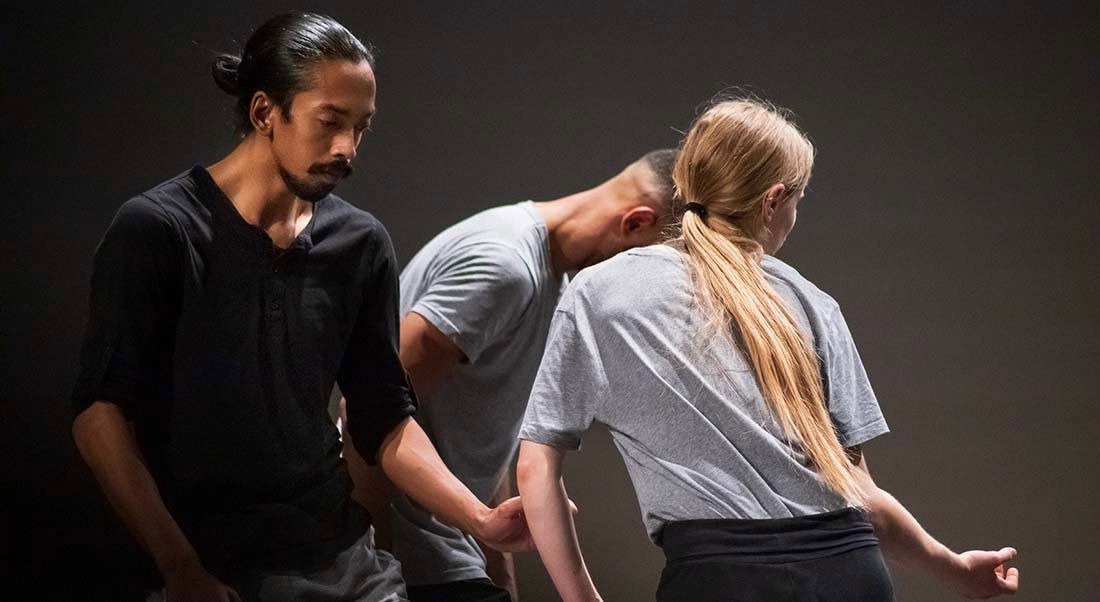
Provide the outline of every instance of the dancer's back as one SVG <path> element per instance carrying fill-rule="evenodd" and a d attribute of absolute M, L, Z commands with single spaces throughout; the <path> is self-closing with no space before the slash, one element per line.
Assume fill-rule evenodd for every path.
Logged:
<path fill-rule="evenodd" d="M 841 497 L 824 486 L 796 447 L 792 449 L 766 403 L 748 360 L 732 338 L 717 332 L 694 296 L 689 268 L 682 253 L 669 245 L 633 249 L 580 273 L 561 301 L 551 337 L 563 337 L 562 354 L 547 352 L 521 437 L 558 440 L 562 446 L 574 448 L 592 419 L 608 425 L 634 482 L 650 536 L 656 540 L 668 521 L 719 518 L 782 518 L 827 512 L 848 506 Z M 836 302 L 784 263 L 768 255 L 761 263 L 770 285 L 780 295 L 821 358 L 832 419 L 844 446 L 855 446 L 888 430 Z M 584 406 L 571 408 L 537 402 L 541 399 L 576 400 Z M 578 387 L 587 394 L 571 395 L 546 390 L 556 387 Z"/>

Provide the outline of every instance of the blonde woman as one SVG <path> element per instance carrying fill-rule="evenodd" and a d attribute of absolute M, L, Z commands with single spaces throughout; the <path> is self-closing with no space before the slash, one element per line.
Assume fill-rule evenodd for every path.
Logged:
<path fill-rule="evenodd" d="M 964 596 L 985 597 L 1016 591 L 1018 571 L 1004 568 L 1016 550 L 952 552 L 928 535 L 896 500 L 873 483 L 859 446 L 888 430 L 837 303 L 774 255 L 790 232 L 812 169 L 814 148 L 778 110 L 751 100 L 717 102 L 698 118 L 687 135 L 672 175 L 678 195 L 685 204 L 681 235 L 667 244 L 632 250 L 580 273 L 561 299 L 522 427 L 518 481 L 531 531 L 556 588 L 565 600 L 599 600 L 582 558 L 561 477 L 564 451 L 579 448 L 581 435 L 594 420 L 607 424 L 630 473 L 650 536 L 668 558 L 657 594 L 658 600 L 842 600 L 846 602 L 892 600 L 892 583 L 878 546 L 895 559 L 922 568 Z"/>

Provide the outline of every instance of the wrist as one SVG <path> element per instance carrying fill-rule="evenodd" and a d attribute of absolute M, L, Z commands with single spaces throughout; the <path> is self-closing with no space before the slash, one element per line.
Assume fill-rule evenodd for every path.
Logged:
<path fill-rule="evenodd" d="M 962 557 L 941 544 L 929 552 L 929 558 L 930 572 L 941 579 L 953 582 L 958 580 L 966 571 L 965 563 Z"/>
<path fill-rule="evenodd" d="M 479 502 L 474 507 L 469 516 L 465 531 L 473 536 L 480 541 L 485 541 L 485 536 L 492 512 L 492 509 Z"/>
<path fill-rule="evenodd" d="M 163 559 L 158 559 L 157 564 L 160 573 L 166 584 L 182 576 L 193 574 L 199 571 L 206 571 L 197 555 L 192 549 Z"/>

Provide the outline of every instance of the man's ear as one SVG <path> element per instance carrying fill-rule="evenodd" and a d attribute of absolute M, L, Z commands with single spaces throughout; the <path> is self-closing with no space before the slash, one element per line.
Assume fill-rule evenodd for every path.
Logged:
<path fill-rule="evenodd" d="M 645 206 L 639 206 L 631 209 L 621 218 L 621 226 L 623 234 L 629 235 L 641 229 L 655 225 L 658 221 L 658 217 L 656 213 L 652 208 Z"/>
<path fill-rule="evenodd" d="M 266 137 L 270 137 L 272 132 L 272 122 L 274 118 L 274 112 L 278 110 L 270 97 L 264 91 L 257 91 L 253 96 L 251 101 L 249 115 L 250 121 L 255 131 L 260 135 Z"/>

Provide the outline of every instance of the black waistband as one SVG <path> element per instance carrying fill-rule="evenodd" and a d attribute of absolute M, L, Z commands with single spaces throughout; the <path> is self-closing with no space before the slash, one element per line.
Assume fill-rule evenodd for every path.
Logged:
<path fill-rule="evenodd" d="M 661 545 L 668 562 L 718 555 L 739 561 L 761 563 L 794 562 L 830 556 L 877 544 L 873 529 L 863 512 L 853 508 L 820 514 L 778 519 L 708 519 L 671 522 L 665 526 L 661 535 Z"/>

